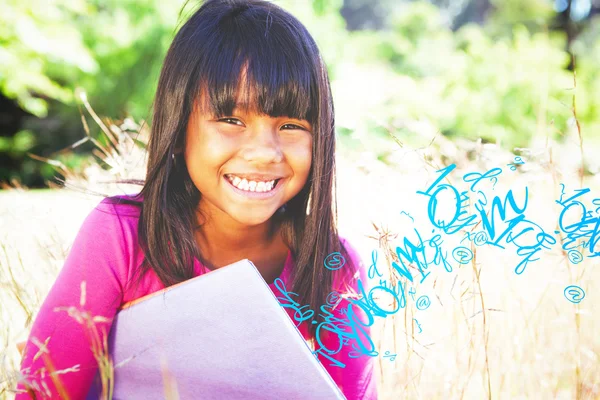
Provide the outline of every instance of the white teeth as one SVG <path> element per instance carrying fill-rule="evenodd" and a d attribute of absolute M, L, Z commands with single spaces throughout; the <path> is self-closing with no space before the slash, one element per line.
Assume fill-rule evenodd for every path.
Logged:
<path fill-rule="evenodd" d="M 233 185 L 243 190 L 254 192 L 267 192 L 272 190 L 275 185 L 275 180 L 267 182 L 261 181 L 248 181 L 246 178 L 242 179 L 238 177 L 233 175 L 226 176 Z"/>

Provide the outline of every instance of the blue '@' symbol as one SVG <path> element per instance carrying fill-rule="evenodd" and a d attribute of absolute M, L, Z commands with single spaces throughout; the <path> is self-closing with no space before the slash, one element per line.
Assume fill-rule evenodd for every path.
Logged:
<path fill-rule="evenodd" d="M 342 256 L 340 252 L 333 252 L 326 257 L 324 261 L 324 265 L 327 269 L 332 270 L 337 270 L 341 268 L 345 265 L 346 261 L 344 257 Z"/>
<path fill-rule="evenodd" d="M 571 263 L 576 264 L 580 263 L 583 259 L 583 255 L 579 251 L 575 250 L 570 250 L 568 253 L 568 258 Z"/>
<path fill-rule="evenodd" d="M 418 310 L 423 310 L 427 309 L 430 305 L 430 300 L 428 296 L 425 295 L 418 298 L 416 304 Z"/>
<path fill-rule="evenodd" d="M 455 248 L 452 253 L 453 258 L 459 263 L 462 264 L 468 264 L 473 258 L 473 254 L 471 250 L 465 247 L 461 246 Z"/>
<path fill-rule="evenodd" d="M 341 300 L 341 295 L 337 291 L 333 291 L 329 293 L 326 299 L 326 304 L 332 306 L 336 306 Z"/>
<path fill-rule="evenodd" d="M 486 232 L 485 231 L 481 231 L 477 233 L 474 238 L 474 242 L 476 246 L 480 246 L 486 244 L 488 241 L 488 236 Z"/>
<path fill-rule="evenodd" d="M 565 288 L 564 292 L 564 296 L 571 302 L 576 304 L 581 302 L 585 297 L 585 293 L 583 289 L 581 287 L 573 285 L 570 285 Z"/>

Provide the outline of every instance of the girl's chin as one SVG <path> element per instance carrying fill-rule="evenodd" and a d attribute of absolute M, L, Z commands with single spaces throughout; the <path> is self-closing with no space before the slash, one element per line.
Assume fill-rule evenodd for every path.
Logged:
<path fill-rule="evenodd" d="M 248 210 L 244 210 L 243 214 L 230 214 L 230 216 L 241 224 L 247 226 L 255 226 L 263 224 L 269 221 L 276 214 L 276 210 L 273 212 L 266 212 L 256 213 L 250 214 Z"/>

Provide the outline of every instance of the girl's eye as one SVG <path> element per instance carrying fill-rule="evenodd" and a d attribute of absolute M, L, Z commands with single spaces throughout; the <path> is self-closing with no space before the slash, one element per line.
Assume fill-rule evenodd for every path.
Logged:
<path fill-rule="evenodd" d="M 294 124 L 286 124 L 282 126 L 288 126 L 293 127 L 290 129 L 295 129 L 304 130 L 306 129 L 302 127 Z"/>
<path fill-rule="evenodd" d="M 240 121 L 234 118 L 223 118 L 217 121 L 221 122 L 222 120 L 222 122 L 233 121 Z M 235 122 L 234 123 L 235 125 Z"/>
<path fill-rule="evenodd" d="M 292 124 L 285 124 L 281 127 L 292 127 L 288 129 L 299 130 L 304 130 L 306 129 L 298 125 Z M 224 122 L 229 123 L 229 121 L 233 121 L 233 124 L 238 125 L 235 121 L 240 122 L 238 119 L 234 118 L 221 118 L 223 119 L 219 119 L 218 122 Z"/>

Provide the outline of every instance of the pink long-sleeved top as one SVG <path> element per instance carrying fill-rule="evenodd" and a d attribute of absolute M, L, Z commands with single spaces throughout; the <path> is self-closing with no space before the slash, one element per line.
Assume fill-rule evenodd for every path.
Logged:
<path fill-rule="evenodd" d="M 86 217 L 75 239 L 70 252 L 56 280 L 43 303 L 35 320 L 27 341 L 21 365 L 21 372 L 35 388 L 36 398 L 61 398 L 60 392 L 54 384 L 45 360 L 49 359 L 55 371 L 66 371 L 53 376 L 60 379 L 61 386 L 70 399 L 85 399 L 91 387 L 99 367 L 91 348 L 91 336 L 85 328 L 85 320 L 77 316 L 76 309 L 96 318 L 95 327 L 101 338 L 108 334 L 115 314 L 123 304 L 165 288 L 153 270 L 146 274 L 135 292 L 126 288 L 126 282 L 130 282 L 134 269 L 140 266 L 145 256 L 138 243 L 139 208 L 131 205 L 113 204 L 104 198 Z M 377 398 L 373 357 L 365 356 L 354 358 L 349 356 L 349 351 L 343 349 L 329 358 L 317 357 L 349 400 Z M 366 271 L 358 254 L 344 238 L 340 239 L 358 271 L 336 275 L 334 286 L 342 294 L 349 287 L 356 291 L 358 275 L 366 285 Z M 294 255 L 289 251 L 285 266 L 280 278 L 289 290 L 291 286 L 290 273 L 294 267 Z M 17 387 L 16 400 L 31 399 L 30 394 L 25 393 L 26 388 L 21 381 Z M 198 260 L 194 259 L 194 277 L 209 271 Z M 325 338 L 323 344 L 330 349 L 338 349 L 339 339 L 334 344 L 332 335 Z M 303 321 L 297 328 L 307 340 L 307 325 L 309 321 Z M 273 282 L 269 287 L 278 298 L 283 297 L 280 291 Z M 85 280 L 85 302 L 82 304 L 82 284 Z M 294 309 L 285 308 L 293 321 Z M 335 366 L 331 359 L 341 362 L 345 367 Z M 335 317 L 342 317 L 334 310 Z M 321 311 L 315 309 L 315 315 Z"/>

